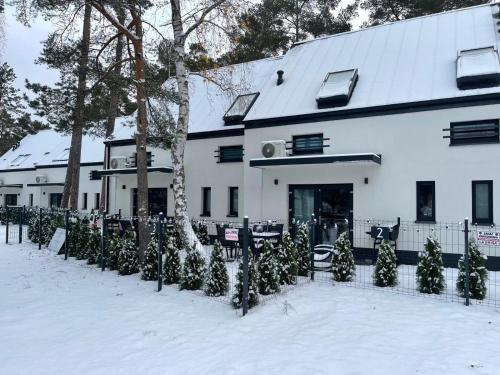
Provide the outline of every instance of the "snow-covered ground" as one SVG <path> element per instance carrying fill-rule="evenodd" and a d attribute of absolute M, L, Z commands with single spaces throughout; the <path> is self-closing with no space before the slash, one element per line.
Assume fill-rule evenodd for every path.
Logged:
<path fill-rule="evenodd" d="M 0 246 L 0 375 L 73 374 L 311 374 L 500 374 L 500 309 L 476 305 L 468 307 L 459 304 L 363 289 L 336 286 L 326 283 L 307 283 L 275 298 L 267 300 L 244 317 L 224 303 L 167 286 L 161 293 L 155 292 L 156 283 L 141 281 L 138 275 L 123 277 L 73 259 L 67 261 L 45 250 L 39 251 L 32 244 L 6 245 L 2 242 Z"/>

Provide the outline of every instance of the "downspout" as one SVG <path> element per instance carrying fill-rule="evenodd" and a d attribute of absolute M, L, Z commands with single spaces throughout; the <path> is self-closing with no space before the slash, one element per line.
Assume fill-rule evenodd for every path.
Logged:
<path fill-rule="evenodd" d="M 109 176 L 103 176 L 104 179 L 105 177 L 105 186 L 106 184 L 105 194 L 106 196 L 104 197 L 105 201 L 105 208 L 104 213 L 107 214 L 109 213 Z M 108 169 L 110 168 L 110 145 L 109 143 L 105 145 L 105 161 L 104 159 L 105 168 Z"/>

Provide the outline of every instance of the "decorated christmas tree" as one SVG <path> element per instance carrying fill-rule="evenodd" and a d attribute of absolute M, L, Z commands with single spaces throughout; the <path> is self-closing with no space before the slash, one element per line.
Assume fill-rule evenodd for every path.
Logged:
<path fill-rule="evenodd" d="M 207 224 L 203 222 L 202 222 L 198 224 L 198 237 L 202 245 L 209 245 L 210 243 L 210 239 L 209 237 Z"/>
<path fill-rule="evenodd" d="M 223 296 L 227 294 L 228 290 L 229 281 L 228 274 L 225 262 L 223 256 L 222 246 L 219 241 L 216 241 L 213 247 L 207 272 L 206 281 L 206 294 L 210 296 Z"/>
<path fill-rule="evenodd" d="M 205 275 L 205 261 L 201 253 L 197 250 L 195 245 L 194 245 L 187 249 L 187 254 L 182 268 L 180 285 L 180 289 L 193 290 L 198 290 L 202 288 Z"/>
<path fill-rule="evenodd" d="M 118 270 L 118 261 L 120 250 L 122 246 L 122 239 L 118 231 L 114 231 L 111 235 L 107 237 L 106 242 L 106 266 L 111 270 Z"/>
<path fill-rule="evenodd" d="M 425 247 L 423 252 L 419 253 L 419 259 L 416 270 L 416 274 L 418 289 L 421 293 L 436 294 L 440 294 L 445 288 L 444 270 L 442 256 L 441 247 L 437 239 L 429 236 L 426 242 Z"/>
<path fill-rule="evenodd" d="M 374 274 L 373 276 L 375 285 L 381 287 L 391 287 L 397 285 L 398 281 L 397 261 L 394 249 L 388 240 L 383 240 L 379 248 L 377 260 L 375 265 Z"/>
<path fill-rule="evenodd" d="M 124 236 L 121 242 L 121 247 L 119 251 L 118 260 L 118 271 L 120 275 L 128 275 L 133 274 L 139 272 L 139 267 L 138 250 L 135 241 L 134 235 L 132 231 L 127 231 Z"/>
<path fill-rule="evenodd" d="M 267 239 L 264 243 L 263 250 L 262 254 L 258 263 L 258 285 L 259 293 L 263 295 L 267 295 L 272 294 L 279 292 L 280 288 L 280 282 L 278 268 L 278 264 L 275 257 L 274 252 L 274 247 Z"/>
<path fill-rule="evenodd" d="M 178 249 L 175 246 L 175 240 L 173 236 L 169 236 L 166 242 L 167 242 L 166 256 L 163 268 L 163 280 L 165 284 L 176 284 L 180 282 L 181 272 L 181 262 Z"/>
<path fill-rule="evenodd" d="M 251 308 L 255 306 L 259 303 L 258 288 L 258 278 L 256 269 L 253 261 L 253 257 L 250 256 L 248 266 L 248 308 Z M 236 277 L 235 293 L 233 295 L 231 300 L 233 307 L 237 309 L 242 307 L 243 295 L 243 263 L 244 262 L 240 261 L 238 271 Z"/>
<path fill-rule="evenodd" d="M 89 240 L 87 250 L 87 264 L 96 264 L 100 260 L 101 250 L 101 232 L 97 226 L 93 226 L 90 231 Z"/>
<path fill-rule="evenodd" d="M 298 269 L 297 256 L 297 252 L 296 247 L 289 233 L 285 232 L 283 236 L 283 240 L 281 245 L 277 249 L 277 253 L 276 257 L 278 262 L 278 266 L 280 279 L 280 284 L 283 285 L 287 284 L 288 285 L 295 284 L 297 280 Z"/>
<path fill-rule="evenodd" d="M 142 266 L 142 272 L 141 279 L 149 281 L 158 279 L 158 247 L 159 245 L 158 240 L 158 236 L 154 233 L 152 233 L 150 241 L 144 255 L 144 260 Z"/>
<path fill-rule="evenodd" d="M 309 230 L 307 224 L 303 224 L 299 226 L 296 240 L 297 244 L 297 252 L 298 274 L 300 276 L 308 276 L 310 270 L 311 262 L 311 252 L 309 238 Z"/>
<path fill-rule="evenodd" d="M 352 281 L 355 275 L 355 267 L 354 258 L 350 241 L 349 242 L 348 232 L 346 231 L 339 235 L 335 242 L 334 249 L 332 257 L 332 270 L 333 276 L 335 281 L 341 282 Z"/>
<path fill-rule="evenodd" d="M 486 283 L 488 276 L 488 272 L 485 265 L 487 257 L 481 253 L 474 239 L 469 239 L 469 294 L 470 298 L 481 300 L 485 298 L 487 290 Z M 461 297 L 465 297 L 465 287 L 466 277 L 464 256 L 460 257 L 458 264 L 459 272 L 456 285 L 458 293 Z"/>

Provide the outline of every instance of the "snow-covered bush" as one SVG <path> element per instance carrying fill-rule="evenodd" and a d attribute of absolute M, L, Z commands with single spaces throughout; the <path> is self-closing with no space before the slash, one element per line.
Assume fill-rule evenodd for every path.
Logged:
<path fill-rule="evenodd" d="M 334 280 L 339 282 L 343 282 L 352 281 L 355 275 L 355 266 L 353 253 L 350 241 L 349 240 L 347 230 L 339 235 L 335 243 L 332 258 L 332 271 Z"/>
<path fill-rule="evenodd" d="M 258 285 L 259 293 L 263 295 L 267 295 L 272 294 L 279 292 L 280 288 L 280 282 L 278 268 L 278 264 L 275 257 L 274 252 L 274 248 L 270 241 L 266 240 L 263 247 L 263 251 L 258 263 Z"/>
<path fill-rule="evenodd" d="M 111 235 L 107 236 L 106 241 L 106 266 L 111 270 L 118 270 L 118 261 L 120 250 L 122 246 L 122 239 L 118 231 L 114 231 Z"/>
<path fill-rule="evenodd" d="M 101 234 L 99 229 L 97 226 L 93 226 L 90 231 L 89 239 L 86 256 L 88 264 L 96 264 L 100 260 L 101 250 Z"/>
<path fill-rule="evenodd" d="M 118 260 L 118 271 L 120 275 L 128 275 L 133 274 L 139 272 L 139 267 L 138 250 L 135 241 L 134 236 L 132 231 L 127 231 L 124 236 L 121 242 L 121 247 L 119 251 Z"/>
<path fill-rule="evenodd" d="M 254 264 L 253 257 L 249 257 L 248 270 L 248 307 L 251 308 L 255 306 L 259 303 L 258 288 L 258 277 L 256 269 Z M 242 307 L 243 295 L 243 263 L 244 262 L 240 261 L 238 271 L 236 277 L 235 293 L 233 295 L 231 300 L 233 307 L 237 309 Z"/>
<path fill-rule="evenodd" d="M 229 279 L 225 261 L 223 255 L 222 247 L 219 241 L 215 241 L 211 255 L 209 265 L 207 270 L 206 283 L 206 294 L 210 296 L 222 296 L 226 295 L 228 291 Z"/>
<path fill-rule="evenodd" d="M 69 231 L 68 235 L 69 239 L 68 243 L 69 247 L 68 252 L 68 256 L 72 257 L 76 257 L 78 255 L 80 244 L 80 220 L 76 218 L 73 218 L 68 224 L 69 226 L 68 231 Z"/>
<path fill-rule="evenodd" d="M 39 215 L 34 214 L 36 215 L 31 215 L 29 222 L 27 236 L 28 234 L 28 239 L 34 243 L 38 243 L 40 239 L 39 238 L 39 231 L 40 219 Z"/>
<path fill-rule="evenodd" d="M 299 276 L 308 276 L 311 266 L 311 252 L 309 238 L 309 230 L 307 224 L 303 224 L 299 226 L 296 240 L 297 244 L 297 251 L 298 273 Z"/>
<path fill-rule="evenodd" d="M 176 248 L 175 243 L 173 236 L 169 236 L 166 242 L 167 242 L 166 256 L 163 268 L 163 280 L 165 284 L 176 284 L 180 282 L 181 272 L 181 262 L 178 249 Z"/>
<path fill-rule="evenodd" d="M 445 281 L 443 273 L 444 271 L 441 248 L 440 244 L 437 239 L 429 236 L 426 242 L 425 247 L 423 252 L 419 253 L 419 259 L 416 270 L 416 278 L 419 291 L 423 293 L 434 294 L 440 294 L 445 288 Z"/>
<path fill-rule="evenodd" d="M 487 290 L 486 282 L 488 278 L 488 272 L 485 265 L 487 257 L 481 253 L 474 239 L 470 239 L 469 244 L 469 294 L 470 298 L 481 300 L 485 298 Z M 458 293 L 461 297 L 465 297 L 465 287 L 466 277 L 464 256 L 461 256 L 458 263 L 459 271 L 456 285 Z"/>
<path fill-rule="evenodd" d="M 158 236 L 154 233 L 153 233 L 144 255 L 144 260 L 142 266 L 142 273 L 141 278 L 148 281 L 157 280 L 158 278 L 158 247 L 159 245 L 158 240 Z"/>
<path fill-rule="evenodd" d="M 374 285 L 382 287 L 391 287 L 397 285 L 398 281 L 397 261 L 394 249 L 388 240 L 383 240 L 379 248 L 377 260 L 375 266 L 373 278 L 374 278 Z"/>
<path fill-rule="evenodd" d="M 202 288 L 205 275 L 205 263 L 204 259 L 202 255 L 197 249 L 194 244 L 187 249 L 187 254 L 183 264 L 181 276 L 180 289 L 193 290 L 198 290 Z"/>
<path fill-rule="evenodd" d="M 288 285 L 295 284 L 297 280 L 298 269 L 297 258 L 297 252 L 296 247 L 289 233 L 285 232 L 283 236 L 283 240 L 281 245 L 277 249 L 277 257 L 280 280 L 280 284 L 283 285 L 287 284 Z"/>
<path fill-rule="evenodd" d="M 76 259 L 81 260 L 86 259 L 88 250 L 88 244 L 90 236 L 90 232 L 89 223 L 88 219 L 84 219 L 79 221 L 78 240 L 78 244 L 76 248 Z"/>

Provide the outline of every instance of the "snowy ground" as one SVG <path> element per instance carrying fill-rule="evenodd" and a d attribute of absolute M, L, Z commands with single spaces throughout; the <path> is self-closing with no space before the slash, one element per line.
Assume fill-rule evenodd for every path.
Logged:
<path fill-rule="evenodd" d="M 254 374 L 415 374 L 500 374 L 500 310 L 483 306 L 466 307 L 459 304 L 363 289 L 334 286 L 326 283 L 309 283 L 268 301 L 243 318 L 226 304 L 169 287 L 159 293 L 155 292 L 155 282 L 141 282 L 138 275 L 119 277 L 113 272 L 102 272 L 97 268 L 72 259 L 68 261 L 31 245 L 2 245 L 0 251 L 0 375 L 28 374 Z"/>

